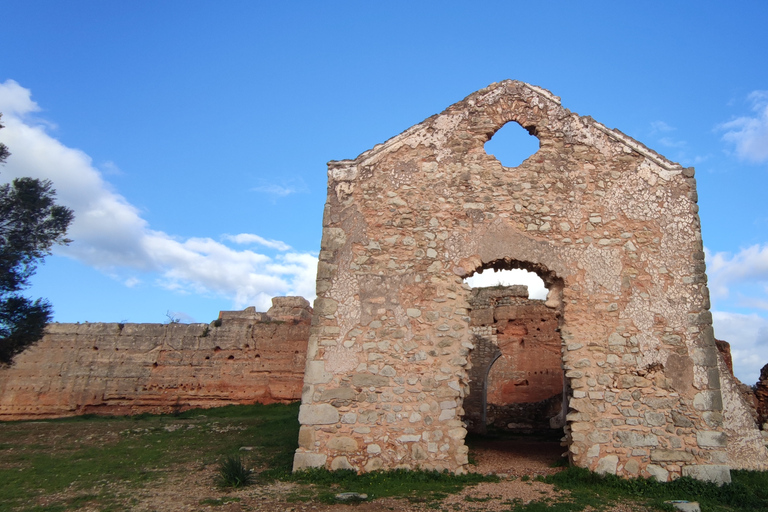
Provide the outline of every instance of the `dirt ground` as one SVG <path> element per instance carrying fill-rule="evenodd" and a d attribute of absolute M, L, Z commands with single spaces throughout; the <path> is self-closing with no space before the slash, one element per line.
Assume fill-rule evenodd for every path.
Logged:
<path fill-rule="evenodd" d="M 440 502 L 413 503 L 405 499 L 386 498 L 368 502 L 329 505 L 313 502 L 288 501 L 288 497 L 298 488 L 296 484 L 278 482 L 267 486 L 254 486 L 235 491 L 224 493 L 211 484 L 214 476 L 211 469 L 187 475 L 182 481 L 172 482 L 167 481 L 159 486 L 143 489 L 133 510 L 178 512 L 187 511 L 215 511 L 238 512 L 247 510 L 293 512 L 373 512 L 392 511 L 415 512 L 419 511 L 494 512 L 509 511 L 513 502 L 526 503 L 548 497 L 557 497 L 565 495 L 555 490 L 554 486 L 531 480 L 535 476 L 553 474 L 561 469 L 551 467 L 559 458 L 563 450 L 556 442 L 487 441 L 476 444 L 472 451 L 475 463 L 471 470 L 485 474 L 494 473 L 502 477 L 499 483 L 483 483 L 467 488 L 460 493 L 449 496 Z M 641 512 L 647 510 L 632 504 L 619 504 L 608 512 Z M 205 504 L 203 500 L 212 499 L 222 500 L 215 504 Z M 237 499 L 240 501 L 223 503 L 229 499 Z M 532 478 L 524 481 L 521 477 L 526 475 Z"/>
<path fill-rule="evenodd" d="M 277 483 L 266 486 L 254 486 L 224 494 L 211 483 L 214 476 L 211 469 L 187 475 L 183 482 L 173 483 L 167 481 L 158 486 L 145 488 L 138 497 L 139 502 L 134 505 L 134 510 L 147 512 L 158 510 L 178 512 L 210 510 L 236 512 L 248 510 L 294 512 L 378 512 L 389 510 L 410 512 L 431 510 L 462 511 L 496 511 L 509 510 L 511 503 L 517 499 L 524 503 L 558 495 L 551 485 L 530 480 L 522 481 L 520 477 L 552 474 L 560 469 L 551 467 L 552 463 L 558 459 L 563 449 L 557 443 L 507 441 L 481 442 L 473 449 L 474 465 L 471 470 L 482 473 L 496 473 L 502 477 L 502 481 L 497 483 L 484 483 L 467 488 L 462 492 L 448 497 L 438 504 L 434 502 L 414 503 L 407 500 L 386 498 L 369 502 L 329 505 L 311 502 L 286 501 L 298 486 L 290 483 Z M 220 504 L 201 504 L 205 499 L 225 500 L 235 498 L 240 501 Z"/>
<path fill-rule="evenodd" d="M 268 485 L 258 484 L 236 490 L 224 491 L 214 484 L 216 468 L 215 464 L 200 464 L 199 461 L 176 465 L 161 478 L 150 480 L 141 488 L 119 482 L 101 483 L 102 487 L 89 490 L 71 488 L 57 494 L 43 496 L 26 505 L 36 505 L 44 510 L 83 494 L 99 495 L 107 491 L 117 508 L 143 512 L 219 511 L 224 512 L 259 511 L 304 512 L 380 512 L 388 510 L 410 512 L 433 510 L 450 511 L 509 511 L 513 502 L 526 503 L 550 497 L 566 497 L 564 493 L 556 491 L 552 485 L 534 481 L 534 477 L 549 475 L 561 470 L 553 465 L 560 459 L 563 449 L 558 442 L 519 440 L 473 440 L 470 453 L 473 463 L 469 470 L 485 474 L 496 474 L 502 478 L 498 483 L 483 483 L 465 488 L 462 492 L 444 498 L 441 502 L 431 501 L 414 502 L 404 499 L 387 498 L 352 504 L 325 504 L 314 501 L 301 501 L 296 499 L 306 487 L 298 484 L 277 482 Z M 54 430 L 42 422 L 25 424 L 22 434 L 24 443 L 43 442 L 53 451 L 63 448 L 69 438 L 75 437 L 82 445 L 99 445 L 114 442 L 118 433 L 104 424 L 58 424 Z M 77 511 L 100 511 L 103 504 L 96 501 L 92 503 L 80 503 Z M 615 506 L 610 512 L 635 512 L 646 510 L 631 504 Z"/>

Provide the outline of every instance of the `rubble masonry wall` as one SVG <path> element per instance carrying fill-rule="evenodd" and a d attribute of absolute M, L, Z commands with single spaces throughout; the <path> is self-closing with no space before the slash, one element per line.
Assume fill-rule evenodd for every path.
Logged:
<path fill-rule="evenodd" d="M 683 475 L 722 482 L 730 479 L 717 353 L 713 336 L 693 168 L 684 169 L 621 133 L 562 108 L 559 98 L 541 88 L 506 80 L 482 90 L 354 159 L 329 163 L 328 199 L 325 207 L 314 316 L 310 334 L 295 467 L 349 468 L 360 471 L 399 467 L 465 471 L 468 463 L 463 404 L 469 388 L 468 357 L 474 346 L 468 314 L 470 291 L 462 279 L 485 268 L 523 268 L 537 272 L 551 291 L 547 303 L 561 312 L 562 364 L 571 394 L 565 428 L 571 461 L 578 466 L 623 476 L 652 476 L 664 481 Z M 540 149 L 516 168 L 505 168 L 483 146 L 507 122 L 517 122 L 540 140 Z"/>
<path fill-rule="evenodd" d="M 50 324 L 43 339 L 17 356 L 13 366 L 0 369 L 0 420 L 12 420 L 59 417 L 87 413 L 109 414 L 164 413 L 196 407 L 208 408 L 230 404 L 268 403 L 294 401 L 300 397 L 312 309 L 302 297 L 278 297 L 273 300 L 273 307 L 266 313 L 257 313 L 253 307 L 243 311 L 221 312 L 220 320 L 211 324 L 122 324 L 111 323 Z"/>

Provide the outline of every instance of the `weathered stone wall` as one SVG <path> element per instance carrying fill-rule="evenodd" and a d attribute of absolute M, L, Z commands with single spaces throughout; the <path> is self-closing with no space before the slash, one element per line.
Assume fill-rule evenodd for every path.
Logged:
<path fill-rule="evenodd" d="M 756 410 L 758 417 L 758 422 L 763 426 L 763 430 L 768 431 L 768 404 L 768 363 L 762 367 L 759 379 L 755 386 L 755 396 Z"/>
<path fill-rule="evenodd" d="M 469 431 L 484 432 L 487 423 L 500 428 L 528 431 L 533 429 L 550 428 L 550 416 L 559 415 L 563 391 L 563 372 L 560 352 L 561 342 L 559 334 L 559 310 L 548 306 L 542 300 L 529 300 L 527 286 L 473 288 L 469 302 L 470 325 L 475 347 L 470 353 L 469 392 L 464 401 L 464 420 Z"/>
<path fill-rule="evenodd" d="M 301 392 L 312 309 L 302 297 L 278 297 L 273 300 L 273 307 L 266 313 L 256 313 L 253 307 L 243 311 L 221 312 L 219 321 L 209 324 L 51 324 L 40 342 L 17 356 L 13 367 L 0 368 L 0 420 L 11 420 L 56 417 L 86 413 L 115 414 L 154 413 L 234 404 L 283 402 L 297 400 Z"/>
<path fill-rule="evenodd" d="M 717 355 L 713 335 L 693 169 L 684 169 L 623 134 L 562 108 L 559 98 L 541 88 L 507 80 L 480 91 L 351 161 L 331 162 L 317 282 L 317 291 L 300 417 L 301 429 L 294 467 L 352 468 L 362 471 L 398 467 L 465 470 L 467 462 L 463 403 L 468 391 L 468 354 L 474 346 L 468 318 L 470 291 L 461 280 L 485 268 L 523 268 L 537 272 L 550 290 L 547 302 L 561 311 L 562 358 L 568 389 L 572 389 L 565 429 L 572 463 L 598 471 L 666 480 L 682 475 L 723 482 L 730 479 Z M 506 122 L 517 122 L 540 140 L 540 149 L 516 168 L 504 168 L 483 146 Z"/>

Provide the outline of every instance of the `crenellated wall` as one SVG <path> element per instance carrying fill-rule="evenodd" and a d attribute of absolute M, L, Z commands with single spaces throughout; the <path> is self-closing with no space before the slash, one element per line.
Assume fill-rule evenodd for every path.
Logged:
<path fill-rule="evenodd" d="M 121 324 L 111 323 L 51 324 L 40 342 L 17 356 L 12 367 L 0 368 L 0 420 L 59 417 L 86 413 L 122 414 L 170 412 L 196 407 L 207 408 L 230 404 L 264 403 L 294 401 L 300 399 L 312 309 L 302 297 L 276 297 L 269 312 L 259 313 L 252 307 L 242 311 L 222 311 L 218 320 L 209 324 Z"/>

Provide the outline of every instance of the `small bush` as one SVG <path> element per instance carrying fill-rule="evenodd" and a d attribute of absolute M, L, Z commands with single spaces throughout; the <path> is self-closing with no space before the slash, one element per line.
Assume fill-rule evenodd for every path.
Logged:
<path fill-rule="evenodd" d="M 245 467 L 241 458 L 239 455 L 231 455 L 226 457 L 219 463 L 217 483 L 221 487 L 228 487 L 237 488 L 249 485 L 252 482 L 253 476 L 250 470 Z"/>

